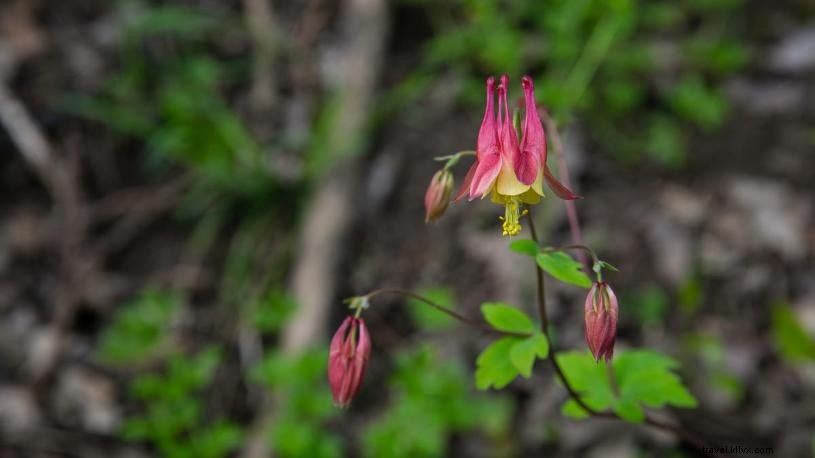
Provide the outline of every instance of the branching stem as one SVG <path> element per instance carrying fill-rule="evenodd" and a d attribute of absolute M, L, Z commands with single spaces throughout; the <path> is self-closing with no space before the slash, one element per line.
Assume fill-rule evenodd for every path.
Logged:
<path fill-rule="evenodd" d="M 571 385 L 557 360 L 555 348 L 548 332 L 548 321 L 546 309 L 545 288 L 544 278 L 542 269 L 536 264 L 537 287 L 538 295 L 538 308 L 541 318 L 541 329 L 546 337 L 551 353 L 549 360 L 553 369 L 572 400 L 592 417 L 624 420 L 613 412 L 601 412 L 587 405 Z M 691 444 L 706 456 L 711 456 L 706 450 L 705 443 L 692 433 L 678 426 L 663 422 L 646 416 L 643 422 L 652 427 L 669 432 Z M 539 244 L 539 240 L 534 225 L 534 219 L 530 210 L 527 215 L 532 240 Z M 591 249 L 582 245 L 573 245 L 568 247 L 559 248 L 551 250 L 574 249 L 588 250 L 596 262 L 596 256 Z M 715 454 L 713 456 L 720 456 Z"/>

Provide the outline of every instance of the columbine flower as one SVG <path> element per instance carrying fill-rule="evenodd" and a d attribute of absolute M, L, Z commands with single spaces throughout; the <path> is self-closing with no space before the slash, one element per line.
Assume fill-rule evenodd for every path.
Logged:
<path fill-rule="evenodd" d="M 591 287 L 585 302 L 585 334 L 587 345 L 597 361 L 602 357 L 608 362 L 612 358 L 615 341 L 618 315 L 618 302 L 614 293 L 606 282 L 597 282 Z"/>
<path fill-rule="evenodd" d="M 338 407 L 345 407 L 350 403 L 360 387 L 370 352 L 371 344 L 367 329 L 362 319 L 356 317 L 348 316 L 343 322 L 334 335 L 330 344 L 328 366 L 328 378 L 334 402 Z"/>
<path fill-rule="evenodd" d="M 424 203 L 426 211 L 426 217 L 425 222 L 435 221 L 444 213 L 448 205 L 454 182 L 454 178 L 451 172 L 445 167 L 434 174 L 425 194 Z"/>
<path fill-rule="evenodd" d="M 505 236 L 517 235 L 520 231 L 521 203 L 536 204 L 544 194 L 542 188 L 544 179 L 558 197 L 571 200 L 579 197 L 555 179 L 546 163 L 546 142 L 544 130 L 536 107 L 533 80 L 525 75 L 522 80 L 526 111 L 521 127 L 522 137 L 519 143 L 507 104 L 508 76 L 502 74 L 498 88 L 498 109 L 496 114 L 494 104 L 495 78 L 489 77 L 486 83 L 486 103 L 484 117 L 478 134 L 476 150 L 476 162 L 468 172 L 456 201 L 468 193 L 470 201 L 490 194 L 492 201 L 505 206 L 502 228 Z"/>

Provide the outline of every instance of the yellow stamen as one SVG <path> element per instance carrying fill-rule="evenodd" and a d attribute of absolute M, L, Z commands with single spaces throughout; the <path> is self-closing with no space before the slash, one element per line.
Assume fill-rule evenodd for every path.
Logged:
<path fill-rule="evenodd" d="M 522 227 L 519 222 L 521 214 L 520 207 L 520 202 L 518 196 L 511 196 L 506 200 L 505 207 L 505 214 L 503 218 L 499 217 L 502 222 L 502 234 L 505 236 L 514 236 L 520 233 Z"/>

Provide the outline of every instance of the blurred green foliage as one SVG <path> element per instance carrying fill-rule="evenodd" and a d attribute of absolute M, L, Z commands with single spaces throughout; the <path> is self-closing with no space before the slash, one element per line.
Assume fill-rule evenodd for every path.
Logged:
<path fill-rule="evenodd" d="M 276 415 L 268 435 L 270 443 L 276 455 L 285 458 L 311 457 L 316 458 L 329 458 L 343 456 L 343 447 L 339 437 L 325 429 L 325 422 L 342 412 L 331 404 L 331 397 L 326 380 L 327 348 L 309 350 L 300 356 L 288 356 L 279 351 L 269 352 L 260 363 L 250 372 L 252 381 L 260 383 L 275 395 Z"/>
<path fill-rule="evenodd" d="M 685 143 L 693 125 L 707 131 L 721 126 L 727 114 L 727 104 L 719 86 L 725 77 L 743 68 L 749 60 L 749 52 L 740 40 L 739 9 L 743 7 L 743 0 L 677 2 L 669 0 L 460 0 L 449 2 L 436 2 L 428 0 L 403 0 L 414 7 L 423 9 L 433 29 L 433 35 L 422 47 L 419 68 L 396 89 L 397 98 L 407 102 L 419 94 L 440 75 L 451 72 L 460 78 L 459 95 L 474 107 L 482 103 L 484 75 L 507 73 L 515 79 L 525 72 L 534 74 L 540 98 L 561 122 L 577 115 L 588 124 L 588 131 L 605 150 L 621 158 L 631 160 L 645 156 L 667 166 L 681 166 L 686 158 Z"/>
<path fill-rule="evenodd" d="M 104 332 L 101 339 L 99 353 L 106 362 L 122 365 L 143 362 L 153 357 L 166 342 L 169 334 L 168 330 L 176 313 L 180 307 L 180 297 L 170 292 L 147 289 L 129 303 L 124 305 L 122 310 L 117 318 Z"/>
<path fill-rule="evenodd" d="M 710 387 L 724 394 L 734 403 L 739 402 L 744 396 L 745 387 L 741 380 L 728 371 L 726 364 L 727 351 L 720 337 L 712 334 L 699 332 L 684 336 L 683 345 L 687 351 L 697 357 L 701 363 L 701 378 Z"/>
<path fill-rule="evenodd" d="M 414 299 L 409 299 L 408 304 L 408 309 L 412 318 L 420 328 L 432 331 L 438 331 L 446 329 L 455 324 L 455 320 L 447 315 L 431 308 L 424 303 Z M 431 287 L 417 290 L 418 294 L 448 309 L 455 310 L 455 299 L 451 290 L 445 287 Z"/>
<path fill-rule="evenodd" d="M 640 323 L 644 326 L 661 326 L 664 324 L 666 315 L 669 310 L 669 295 L 661 288 L 654 285 L 650 285 L 625 296 L 624 300 L 620 301 L 621 313 L 622 316 L 630 317 L 634 321 Z"/>
<path fill-rule="evenodd" d="M 772 306 L 772 329 L 776 347 L 782 357 L 790 363 L 798 363 L 806 361 L 815 361 L 815 337 L 808 335 L 799 322 L 793 310 L 785 303 L 779 301 Z"/>
<path fill-rule="evenodd" d="M 264 160 L 262 149 L 221 95 L 231 81 L 237 81 L 246 69 L 219 59 L 212 53 L 213 39 L 224 34 L 241 32 L 239 18 L 177 5 L 148 5 L 139 0 L 119 1 L 119 8 L 127 12 L 120 52 L 121 59 L 118 69 L 110 75 L 95 95 L 70 94 L 61 101 L 61 106 L 67 111 L 104 124 L 122 135 L 142 140 L 150 154 L 147 162 L 155 168 L 173 164 L 182 165 L 196 178 L 184 204 L 196 215 L 205 209 L 212 211 L 213 202 L 227 208 L 237 200 L 255 200 L 274 193 L 277 185 Z"/>
<path fill-rule="evenodd" d="M 388 385 L 392 400 L 387 409 L 368 424 L 362 438 L 363 456 L 375 458 L 447 457 L 448 438 L 454 433 L 475 430 L 482 430 L 488 439 L 497 440 L 508 433 L 507 429 L 513 406 L 506 398 L 495 396 L 477 396 L 471 393 L 469 378 L 466 370 L 454 361 L 440 359 L 435 349 L 426 344 L 418 348 L 401 352 L 396 356 L 396 366 Z"/>
<path fill-rule="evenodd" d="M 225 420 L 205 421 L 201 391 L 210 384 L 221 357 L 220 351 L 214 347 L 210 347 L 193 356 L 174 355 L 168 360 L 166 374 L 148 374 L 137 377 L 131 387 L 131 395 L 147 404 L 144 414 L 130 417 L 124 425 L 122 432 L 125 439 L 151 442 L 162 455 L 168 458 L 222 458 L 241 444 L 243 434 L 240 426 Z"/>

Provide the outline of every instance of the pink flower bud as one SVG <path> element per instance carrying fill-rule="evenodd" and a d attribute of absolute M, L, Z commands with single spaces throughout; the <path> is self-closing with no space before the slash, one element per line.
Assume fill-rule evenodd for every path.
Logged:
<path fill-rule="evenodd" d="M 587 345 L 597 361 L 602 357 L 607 363 L 612 358 L 615 341 L 618 315 L 618 302 L 614 293 L 606 282 L 596 282 L 589 292 L 585 302 L 585 334 Z"/>
<path fill-rule="evenodd" d="M 367 329 L 362 319 L 349 316 L 343 322 L 332 338 L 329 351 L 328 370 L 328 378 L 334 402 L 338 407 L 347 407 L 360 387 L 371 348 L 371 343 Z"/>
<path fill-rule="evenodd" d="M 426 213 L 426 222 L 434 221 L 440 217 L 445 211 L 449 203 L 454 183 L 454 177 L 448 169 L 444 168 L 434 174 L 428 187 L 425 195 L 424 202 Z"/>

